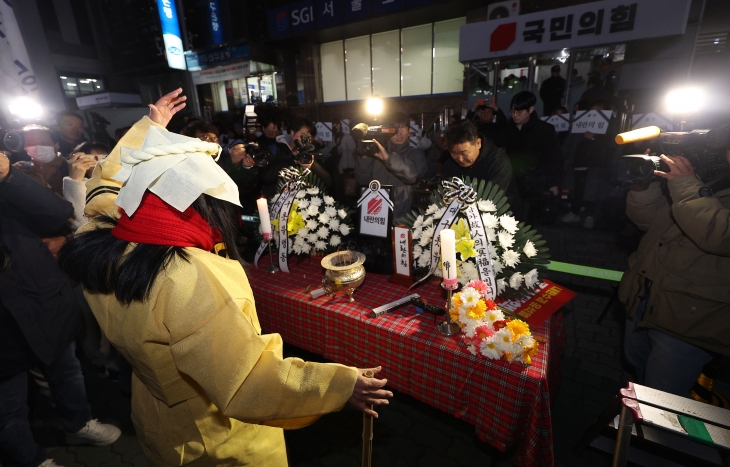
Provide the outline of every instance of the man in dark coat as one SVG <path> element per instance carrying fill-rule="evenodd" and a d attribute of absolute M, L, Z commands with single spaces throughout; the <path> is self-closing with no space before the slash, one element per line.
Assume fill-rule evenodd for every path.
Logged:
<path fill-rule="evenodd" d="M 56 466 L 47 457 L 46 453 L 33 439 L 28 418 L 27 392 L 28 370 L 34 367 L 39 368 L 47 380 L 69 444 L 91 444 L 100 446 L 114 443 L 121 433 L 118 428 L 92 420 L 79 361 L 75 357 L 74 339 L 81 323 L 81 315 L 70 284 L 41 238 L 57 231 L 74 214 L 72 205 L 10 165 L 8 158 L 0 153 L 0 405 L 0 461 L 3 465 Z"/>
<path fill-rule="evenodd" d="M 551 69 L 551 76 L 543 81 L 540 90 L 540 97 L 543 103 L 543 112 L 544 116 L 551 116 L 556 108 L 560 106 L 566 87 L 566 80 L 559 75 L 561 70 L 559 65 L 554 65 Z"/>
<path fill-rule="evenodd" d="M 498 185 L 507 195 L 513 212 L 518 213 L 522 210 L 520 198 L 513 175 L 512 167 L 508 157 L 503 150 L 495 145 L 478 132 L 476 125 L 467 120 L 455 124 L 449 127 L 446 133 L 447 144 L 451 157 L 443 164 L 442 176 L 445 180 L 455 176 L 462 178 L 467 176 L 481 180 L 490 181 Z"/>
<path fill-rule="evenodd" d="M 543 121 L 535 114 L 535 107 L 536 99 L 535 95 L 527 91 L 516 93 L 512 100 L 511 105 L 512 119 L 508 125 L 505 149 L 510 158 L 521 199 L 526 202 L 528 198 L 534 198 L 550 192 L 557 197 L 563 174 L 563 158 L 558 137 L 554 127 L 550 124 Z"/>

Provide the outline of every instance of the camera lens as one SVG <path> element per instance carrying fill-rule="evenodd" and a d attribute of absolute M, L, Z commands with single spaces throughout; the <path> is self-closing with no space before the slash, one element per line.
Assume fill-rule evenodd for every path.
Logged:
<path fill-rule="evenodd" d="M 16 152 L 22 150 L 24 146 L 24 140 L 21 134 L 14 130 L 10 130 L 5 133 L 2 142 L 4 147 L 6 151 Z"/>

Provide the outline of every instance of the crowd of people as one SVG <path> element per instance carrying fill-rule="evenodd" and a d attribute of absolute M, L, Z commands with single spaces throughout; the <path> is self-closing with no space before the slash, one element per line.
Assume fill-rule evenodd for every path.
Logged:
<path fill-rule="evenodd" d="M 67 433 L 66 442 L 104 446 L 120 437 L 119 428 L 93 420 L 76 351 L 76 342 L 99 371 L 113 373 L 123 391 L 135 393 L 133 420 L 143 449 L 152 465 L 245 458 L 254 465 L 286 465 L 282 428 L 300 427 L 348 402 L 376 417 L 371 406 L 389 403 L 384 379 L 365 377 L 365 369 L 282 358 L 279 335 L 262 335 L 238 250 L 240 213 L 256 214 L 256 199 L 275 196 L 282 168 L 308 168 L 338 202 L 352 207 L 371 179 L 392 186 L 395 223 L 414 206 L 414 191 L 429 178 L 467 177 L 494 182 L 505 192 L 518 220 L 551 221 L 558 217 L 561 194 L 571 186 L 570 210 L 559 218 L 592 229 L 611 164 L 620 153 L 613 140 L 619 125 L 611 118 L 605 135 L 587 132 L 560 134 L 536 113 L 537 96 L 529 91 L 518 91 L 510 101 L 509 118 L 492 100 L 476 102 L 464 119 L 452 115 L 442 134 L 413 132 L 416 116 L 392 111 L 380 119 L 394 133 L 374 138 L 375 152 L 363 154 L 359 144 L 369 130 L 361 125 L 346 128 L 341 117 L 333 118 L 332 141 L 324 141 L 308 118 L 283 119 L 277 112 L 258 112 L 256 133 L 251 135 L 241 121 L 228 128 L 191 118 L 177 134 L 165 129 L 186 103 L 180 88 L 150 106 L 150 114 L 131 127 L 119 129 L 115 148 L 85 139 L 83 119 L 71 111 L 58 115 L 56 128 L 28 124 L 22 130 L 24 150 L 0 156 L 0 392 L 0 461 L 4 465 L 57 466 L 33 439 L 28 418 L 27 393 L 29 380 L 47 387 Z M 629 312 L 625 343 L 627 356 L 642 381 L 680 395 L 714 354 L 726 352 L 727 325 L 718 322 L 711 311 L 728 308 L 724 295 L 710 291 L 699 299 L 687 281 L 673 284 L 673 292 L 661 289 L 678 275 L 665 265 L 661 245 L 673 245 L 690 263 L 706 265 L 707 271 L 727 270 L 727 227 L 711 220 L 729 208 L 711 194 L 705 196 L 692 168 L 681 158 L 665 158 L 672 171 L 656 174 L 667 179 L 674 204 L 668 202 L 656 180 L 649 188 L 633 187 L 628 199 L 630 219 L 650 234 L 623 280 L 620 295 Z M 588 88 L 573 110 L 610 110 L 614 104 L 611 62 L 605 60 L 600 75 L 589 77 Z M 568 112 L 561 104 L 567 86 L 556 65 L 538 93 L 549 116 Z M 708 326 L 678 325 L 681 312 L 678 303 L 708 320 Z M 665 363 L 669 358 L 685 362 L 682 373 Z M 711 226 L 703 229 L 695 220 L 698 210 Z M 160 159 L 161 147 L 180 158 Z M 222 258 L 215 245 L 225 244 Z M 720 194 L 729 187 L 714 184 Z M 147 152 L 153 140 L 159 147 Z"/>

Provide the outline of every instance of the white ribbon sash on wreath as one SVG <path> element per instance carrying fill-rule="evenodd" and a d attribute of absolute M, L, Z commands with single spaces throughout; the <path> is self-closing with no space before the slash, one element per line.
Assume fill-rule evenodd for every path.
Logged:
<path fill-rule="evenodd" d="M 310 173 L 309 169 L 305 169 L 301 174 L 295 169 L 289 168 L 285 168 L 280 171 L 279 176 L 287 182 L 282 188 L 281 194 L 273 206 L 270 211 L 270 218 L 278 219 L 279 241 L 278 239 L 279 248 L 278 261 L 281 271 L 289 273 L 288 262 L 288 219 L 291 208 L 303 178 Z M 256 253 L 254 261 L 255 266 L 258 267 L 258 262 L 261 256 L 268 246 L 268 242 L 263 241 L 259 247 Z"/>
<path fill-rule="evenodd" d="M 453 177 L 451 181 L 442 181 L 445 190 L 443 199 L 449 204 L 441 218 L 436 225 L 433 235 L 431 249 L 431 263 L 429 273 L 411 286 L 409 290 L 429 278 L 437 270 L 440 256 L 440 231 L 451 227 L 460 210 L 465 213 L 474 241 L 475 250 L 478 254 L 476 259 L 480 280 L 484 281 L 488 286 L 487 298 L 494 300 L 496 296 L 496 281 L 488 241 L 483 223 L 476 204 L 478 197 L 472 187 L 465 185 L 459 177 Z"/>

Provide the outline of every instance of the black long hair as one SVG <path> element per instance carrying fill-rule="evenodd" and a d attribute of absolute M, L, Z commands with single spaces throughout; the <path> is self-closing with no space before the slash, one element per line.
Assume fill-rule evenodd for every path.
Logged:
<path fill-rule="evenodd" d="M 76 236 L 62 248 L 59 257 L 60 266 L 74 281 L 82 283 L 86 290 L 93 293 L 114 294 L 117 300 L 125 304 L 130 304 L 134 301 L 143 302 L 149 298 L 151 289 L 158 274 L 166 268 L 175 257 L 188 262 L 188 255 L 183 247 L 137 244 L 129 253 L 125 255 L 129 242 L 117 238 L 112 235 L 111 230 L 116 224 L 116 220 L 102 215 L 98 220 L 105 226 Z M 191 206 L 214 228 L 220 230 L 229 258 L 240 261 L 240 256 L 236 247 L 237 227 L 234 221 L 237 211 L 232 204 L 203 194 Z"/>

